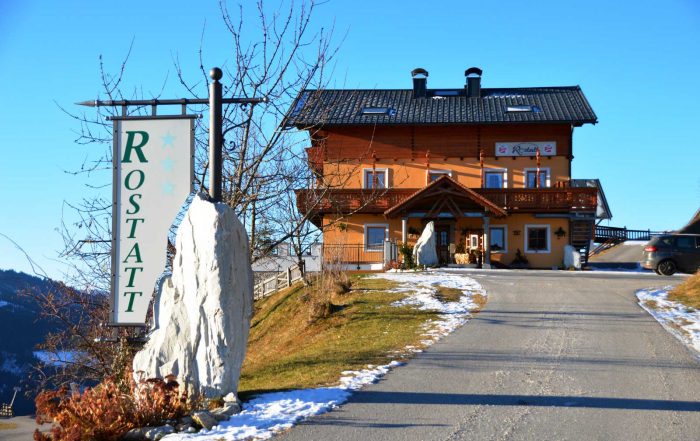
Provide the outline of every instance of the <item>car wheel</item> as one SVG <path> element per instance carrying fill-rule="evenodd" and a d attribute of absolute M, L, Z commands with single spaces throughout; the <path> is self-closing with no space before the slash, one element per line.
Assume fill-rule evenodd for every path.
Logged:
<path fill-rule="evenodd" d="M 670 276 L 674 274 L 677 270 L 676 264 L 671 260 L 666 259 L 659 263 L 657 267 L 657 271 L 661 274 L 666 276 Z"/>
<path fill-rule="evenodd" d="M 658 267 L 656 268 L 654 268 L 653 270 L 657 275 L 661 275 L 663 274 L 659 271 Z"/>

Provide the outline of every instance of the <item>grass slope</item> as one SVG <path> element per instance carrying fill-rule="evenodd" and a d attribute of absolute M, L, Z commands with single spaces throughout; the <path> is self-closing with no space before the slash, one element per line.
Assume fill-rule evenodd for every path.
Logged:
<path fill-rule="evenodd" d="M 668 299 L 674 301 L 681 303 L 688 307 L 700 310 L 700 272 L 699 272 L 684 281 L 684 282 L 676 286 L 668 295 Z"/>
<path fill-rule="evenodd" d="M 427 320 L 436 318 L 437 313 L 429 311 L 421 311 L 408 307 L 393 307 L 392 303 L 405 297 L 404 293 L 387 292 L 396 284 L 387 280 L 361 277 L 353 277 L 353 290 L 349 293 L 332 297 L 334 313 L 327 318 L 311 320 L 314 299 L 310 291 L 299 285 L 256 302 L 247 352 L 247 356 L 243 366 L 238 392 L 244 397 L 254 393 L 328 385 L 337 382 L 343 371 L 365 368 L 369 364 L 381 365 L 388 363 L 388 353 L 402 350 L 408 345 L 421 347 L 422 327 Z"/>

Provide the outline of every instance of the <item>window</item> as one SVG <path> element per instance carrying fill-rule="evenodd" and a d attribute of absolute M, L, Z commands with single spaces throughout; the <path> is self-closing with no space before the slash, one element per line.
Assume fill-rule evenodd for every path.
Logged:
<path fill-rule="evenodd" d="M 506 107 L 506 112 L 513 113 L 529 112 L 540 113 L 541 109 L 537 106 L 529 105 L 510 105 Z"/>
<path fill-rule="evenodd" d="M 550 253 L 550 225 L 526 225 L 525 232 L 525 253 Z"/>
<path fill-rule="evenodd" d="M 441 176 L 446 175 L 451 176 L 452 174 L 451 170 L 436 170 L 432 169 L 434 170 L 428 170 L 428 183 L 431 183 L 435 181 L 441 177 Z"/>
<path fill-rule="evenodd" d="M 524 168 L 525 176 L 525 188 L 536 188 L 535 182 L 536 182 L 537 168 Z M 540 168 L 540 181 L 539 188 L 547 188 L 551 186 L 550 173 L 550 168 Z"/>
<path fill-rule="evenodd" d="M 396 113 L 396 109 L 389 107 L 364 107 L 360 110 L 362 115 L 385 115 L 394 116 Z"/>
<path fill-rule="evenodd" d="M 475 234 L 471 234 L 470 237 L 470 248 L 473 249 L 478 249 L 479 247 L 479 235 Z"/>
<path fill-rule="evenodd" d="M 678 236 L 676 239 L 676 246 L 679 248 L 689 249 L 693 249 L 696 248 L 695 238 L 691 236 Z"/>
<path fill-rule="evenodd" d="M 363 187 L 369 189 L 383 189 L 388 187 L 388 182 L 387 178 L 388 174 L 388 169 L 364 169 L 364 178 Z"/>
<path fill-rule="evenodd" d="M 491 251 L 494 253 L 507 253 L 507 226 L 492 226 L 489 231 L 489 239 Z"/>
<path fill-rule="evenodd" d="M 383 251 L 383 245 L 384 241 L 388 238 L 388 224 L 365 224 L 365 251 L 379 252 Z"/>
<path fill-rule="evenodd" d="M 434 95 L 438 97 L 451 96 L 459 96 L 461 91 L 457 90 L 434 90 Z"/>
<path fill-rule="evenodd" d="M 507 188 L 507 169 L 492 169 L 484 171 L 484 188 Z"/>

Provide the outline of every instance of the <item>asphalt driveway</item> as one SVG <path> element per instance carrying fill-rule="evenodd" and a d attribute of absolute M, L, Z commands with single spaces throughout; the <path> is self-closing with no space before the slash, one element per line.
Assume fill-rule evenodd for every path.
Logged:
<path fill-rule="evenodd" d="M 333 412 L 308 420 L 280 437 L 285 440 L 557 440 L 700 440 L 700 363 L 688 350 L 636 304 L 635 289 L 676 283 L 682 279 L 633 274 L 502 271 L 465 273 L 480 282 L 490 294 L 487 307 L 466 325 L 376 384 L 357 392 L 348 403 Z"/>

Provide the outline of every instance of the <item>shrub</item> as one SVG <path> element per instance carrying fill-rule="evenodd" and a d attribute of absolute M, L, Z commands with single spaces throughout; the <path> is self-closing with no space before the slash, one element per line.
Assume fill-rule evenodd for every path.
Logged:
<path fill-rule="evenodd" d="M 411 246 L 406 243 L 401 243 L 399 247 L 399 251 L 402 257 L 403 263 L 403 269 L 413 269 L 416 267 L 413 255 L 413 251 L 414 247 Z"/>
<path fill-rule="evenodd" d="M 391 260 L 386 264 L 384 269 L 387 270 L 396 270 L 401 268 L 401 264 L 397 261 L 395 260 Z"/>
<path fill-rule="evenodd" d="M 135 382 L 129 374 L 127 384 L 110 377 L 94 388 L 86 388 L 82 393 L 76 387 L 71 390 L 65 386 L 57 390 L 41 392 L 36 399 L 37 415 L 36 420 L 37 424 L 54 423 L 48 435 L 36 430 L 33 438 L 37 441 L 59 441 L 118 440 L 131 428 L 162 425 L 168 420 L 173 420 L 188 414 L 192 409 L 192 404 L 183 388 L 170 376 L 165 379 L 148 379 Z"/>
<path fill-rule="evenodd" d="M 530 263 L 527 259 L 523 254 L 519 248 L 518 248 L 516 252 L 516 255 L 514 259 L 511 264 L 512 265 L 527 265 Z"/>

